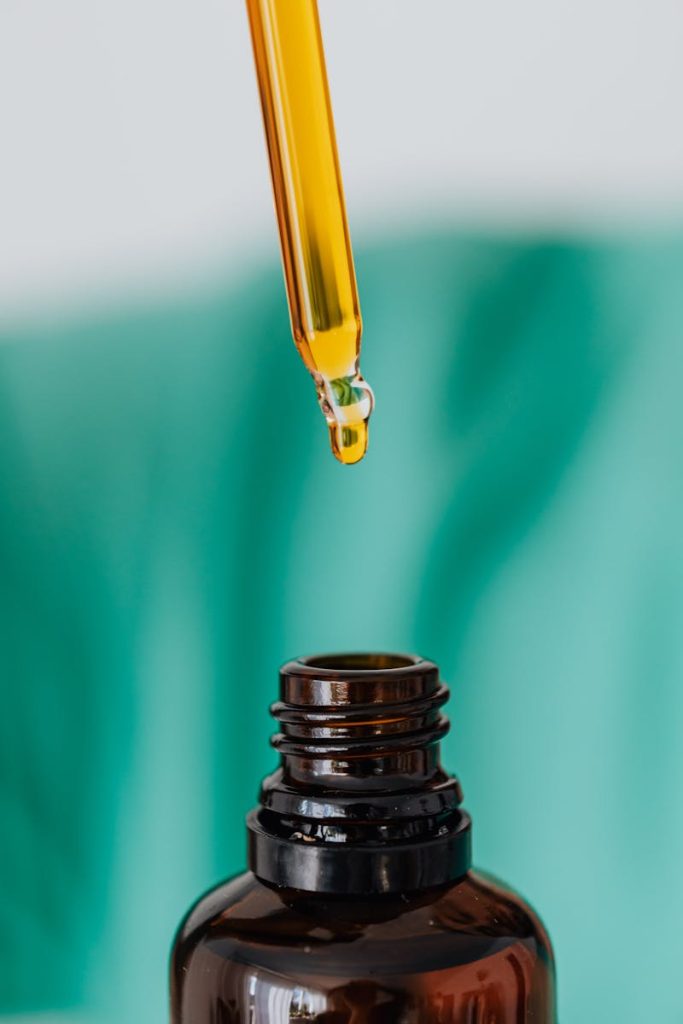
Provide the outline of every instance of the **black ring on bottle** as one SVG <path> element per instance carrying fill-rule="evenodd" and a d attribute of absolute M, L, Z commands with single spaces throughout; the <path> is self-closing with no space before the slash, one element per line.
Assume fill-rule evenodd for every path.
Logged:
<path fill-rule="evenodd" d="M 259 819 L 259 810 L 254 810 L 247 817 L 250 868 L 261 880 L 280 887 L 333 894 L 371 895 L 413 891 L 447 884 L 465 876 L 471 865 L 471 822 L 468 814 L 460 811 L 457 826 L 441 835 L 421 841 L 370 846 L 308 842 L 302 839 L 284 838 L 265 831 Z"/>

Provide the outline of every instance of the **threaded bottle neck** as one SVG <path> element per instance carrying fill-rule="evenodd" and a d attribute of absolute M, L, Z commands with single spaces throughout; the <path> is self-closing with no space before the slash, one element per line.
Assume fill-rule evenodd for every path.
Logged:
<path fill-rule="evenodd" d="M 281 700 L 270 708 L 281 729 L 272 743 L 282 756 L 282 780 L 292 785 L 386 792 L 427 785 L 443 775 L 439 762 L 439 742 L 450 726 L 440 710 L 448 697 L 448 690 L 441 685 L 435 664 L 408 656 L 358 655 L 302 659 L 285 665 L 281 672 Z"/>
<path fill-rule="evenodd" d="M 412 656 L 377 654 L 309 657 L 286 663 L 280 674 L 281 699 L 271 709 L 281 728 L 271 741 L 282 757 L 279 769 L 263 783 L 260 807 L 248 817 L 251 867 L 257 875 L 277 885 L 328 892 L 387 892 L 440 884 L 462 875 L 469 865 L 469 818 L 459 807 L 462 795 L 457 780 L 444 772 L 440 764 L 439 742 L 450 726 L 440 710 L 449 696 L 434 663 Z"/>

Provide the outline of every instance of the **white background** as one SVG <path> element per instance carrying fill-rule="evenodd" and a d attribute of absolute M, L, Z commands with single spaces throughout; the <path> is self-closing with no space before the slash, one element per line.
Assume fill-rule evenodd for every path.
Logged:
<path fill-rule="evenodd" d="M 349 212 L 355 238 L 379 226 L 438 216 L 569 225 L 651 218 L 671 220 L 683 204 L 683 3 L 672 0 L 320 0 Z M 0 12 L 0 303 L 5 314 L 51 305 L 173 285 L 225 272 L 231 261 L 276 250 L 267 166 L 243 0 L 3 0 Z"/>

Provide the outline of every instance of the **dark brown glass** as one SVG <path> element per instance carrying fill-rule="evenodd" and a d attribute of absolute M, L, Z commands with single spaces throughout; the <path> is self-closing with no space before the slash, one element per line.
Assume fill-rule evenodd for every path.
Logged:
<path fill-rule="evenodd" d="M 171 1024 L 284 1024 L 294 1020 L 326 1024 L 549 1024 L 555 1023 L 554 967 L 549 939 L 535 914 L 515 894 L 469 870 L 469 817 L 460 809 L 461 787 L 439 765 L 438 742 L 448 725 L 439 710 L 446 696 L 435 665 L 422 659 L 385 655 L 356 655 L 306 659 L 286 665 L 281 674 L 282 700 L 272 709 L 283 730 L 273 740 L 282 757 L 280 769 L 264 782 L 260 809 L 250 817 L 250 871 L 210 892 L 189 912 L 177 935 L 171 966 Z"/>

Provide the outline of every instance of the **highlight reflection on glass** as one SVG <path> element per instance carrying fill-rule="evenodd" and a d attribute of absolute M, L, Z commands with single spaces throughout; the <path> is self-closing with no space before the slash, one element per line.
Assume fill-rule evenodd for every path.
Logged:
<path fill-rule="evenodd" d="M 246 998 L 243 1003 L 249 1008 L 249 1021 L 255 1024 L 288 1024 L 292 1021 L 313 1021 L 327 1009 L 328 1001 L 325 995 L 300 986 L 293 986 L 275 975 L 260 970 L 244 976 L 243 982 Z"/>

